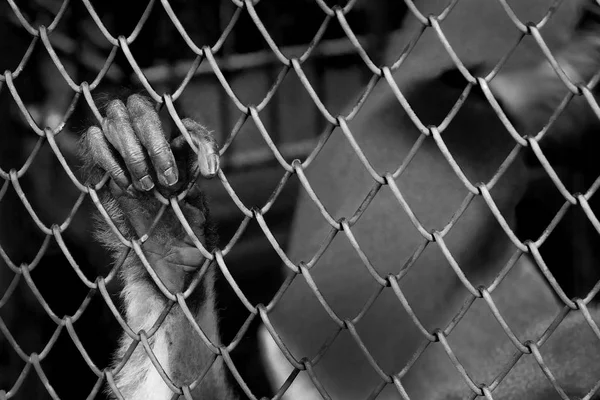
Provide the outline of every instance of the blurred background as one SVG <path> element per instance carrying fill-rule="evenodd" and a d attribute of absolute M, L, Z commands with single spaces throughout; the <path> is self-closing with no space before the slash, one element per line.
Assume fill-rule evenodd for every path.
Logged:
<path fill-rule="evenodd" d="M 58 0 L 17 1 L 19 16 L 8 1 L 0 6 L 0 70 L 11 71 L 15 85 L 4 80 L 0 90 L 0 169 L 5 173 L 17 170 L 19 186 L 43 226 L 50 227 L 72 217 L 61 237 L 73 260 L 69 260 L 55 239 L 43 233 L 8 178 L 0 179 L 0 397 L 33 400 L 57 397 L 62 399 L 105 398 L 93 373 L 75 343 L 80 342 L 92 362 L 101 369 L 107 366 L 121 329 L 99 292 L 89 289 L 71 266 L 76 263 L 90 282 L 110 272 L 110 260 L 91 236 L 93 204 L 76 189 L 47 142 L 33 131 L 23 114 L 23 106 L 39 126 L 64 127 L 55 139 L 68 165 L 77 171 L 78 136 L 95 119 L 82 96 L 75 93 L 48 54 L 41 37 L 34 38 L 23 25 L 21 18 L 34 27 L 50 25 L 64 3 Z M 248 207 L 263 207 L 285 175 L 256 126 L 237 108 L 206 60 L 199 62 L 161 5 L 156 3 L 129 49 L 139 70 L 158 94 L 176 92 L 183 82 L 187 83 L 176 104 L 178 114 L 196 119 L 214 131 L 221 145 L 228 145 L 222 168 L 240 199 Z M 283 68 L 247 11 L 226 0 L 171 0 L 169 4 L 196 47 L 220 45 L 214 59 L 242 104 L 259 104 L 276 88 L 261 115 L 267 131 L 286 160 L 304 159 L 316 145 L 318 137 L 328 125 L 294 72 L 280 78 Z M 75 84 L 85 81 L 94 86 L 93 95 L 143 89 L 136 71 L 126 57 L 109 42 L 89 13 L 86 0 L 69 3 L 61 19 L 49 36 L 49 42 Z M 302 68 L 322 102 L 333 115 L 341 111 L 364 90 L 372 76 L 335 18 L 325 25 L 323 36 Z M 598 277 L 598 237 L 579 209 L 572 209 L 549 239 L 543 253 L 568 295 L 586 293 Z M 281 281 L 281 261 L 253 219 L 226 260 L 233 276 L 253 304 L 269 301 Z M 312 0 L 261 0 L 255 10 L 275 43 L 287 57 L 302 55 L 327 19 L 322 9 Z M 405 2 L 390 0 L 359 0 L 346 19 L 376 64 L 382 61 L 389 33 L 400 28 L 406 12 Z M 524 235 L 537 237 L 564 201 L 543 172 L 519 207 L 532 223 L 519 227 Z M 89 2 L 112 37 L 131 35 L 150 2 L 138 0 L 97 0 Z M 205 183 L 219 227 L 222 248 L 232 239 L 245 218 L 219 181 Z M 278 242 L 285 247 L 299 184 L 296 179 L 289 179 L 265 219 Z M 256 395 L 269 395 L 253 352 L 251 329 L 233 355 L 240 372 Z M 224 341 L 231 341 L 249 315 L 226 281 L 222 281 L 220 306 L 227 311 L 223 329 Z M 592 165 L 559 172 L 571 191 L 586 190 L 597 175 Z M 57 328 L 56 318 L 77 314 L 72 328 Z M 116 305 L 119 281 L 112 279 L 107 289 Z M 33 353 L 40 354 L 40 369 L 23 361 Z M 23 264 L 33 266 L 29 277 L 15 272 Z M 95 87 L 97 75 L 104 76 Z M 234 20 L 230 33 L 223 35 Z M 576 258 L 578 268 L 570 268 Z"/>

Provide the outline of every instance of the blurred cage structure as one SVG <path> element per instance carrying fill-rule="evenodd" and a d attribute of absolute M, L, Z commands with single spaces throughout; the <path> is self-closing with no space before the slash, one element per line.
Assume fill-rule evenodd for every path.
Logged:
<path fill-rule="evenodd" d="M 285 245 L 299 185 L 298 180 L 287 180 L 274 147 L 284 160 L 305 159 L 317 146 L 319 134 L 334 127 L 330 120 L 348 106 L 348 100 L 369 92 L 375 82 L 374 63 L 385 44 L 381 38 L 399 26 L 412 1 L 340 2 L 319 0 L 253 1 L 128 0 L 126 6 L 116 1 L 9 0 L 0 6 L 0 63 L 5 74 L 0 78 L 0 399 L 105 398 L 101 369 L 107 367 L 121 328 L 106 303 L 107 296 L 118 305 L 118 280 L 108 280 L 106 296 L 91 288 L 98 276 L 106 276 L 110 261 L 91 235 L 93 202 L 75 186 L 67 171 L 79 166 L 77 138 L 94 115 L 88 105 L 98 93 L 115 93 L 123 88 L 146 89 L 156 101 L 164 92 L 172 95 L 178 115 L 193 117 L 213 130 L 223 148 L 223 173 L 245 207 L 264 206 L 274 192 L 279 195 L 263 218 L 277 242 Z M 282 282 L 275 273 L 282 261 L 257 223 L 253 220 L 227 257 L 227 266 L 252 305 L 269 301 Z M 584 283 L 597 281 L 597 248 L 576 220 L 587 218 L 582 212 L 558 240 L 563 245 L 553 261 L 569 263 L 577 254 L 583 276 L 560 276 L 561 284 L 572 292 Z M 217 180 L 205 184 L 225 247 L 246 218 L 225 187 Z M 520 208 L 525 212 L 541 208 L 552 184 L 543 172 L 538 184 Z M 225 343 L 232 340 L 249 313 L 241 303 L 227 305 L 231 326 L 224 326 Z M 260 393 L 264 384 L 250 363 L 240 373 L 256 383 L 250 388 Z M 590 186 L 583 176 L 573 175 L 564 178 L 573 192 Z M 267 139 L 250 119 L 249 105 L 257 106 Z M 300 74 L 290 60 L 300 56 Z M 226 281 L 220 290 L 234 292 Z M 312 94 L 303 80 L 310 82 Z"/>

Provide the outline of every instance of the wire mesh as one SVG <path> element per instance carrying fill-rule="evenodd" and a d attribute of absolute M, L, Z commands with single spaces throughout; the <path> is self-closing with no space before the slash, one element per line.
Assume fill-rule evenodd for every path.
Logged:
<path fill-rule="evenodd" d="M 203 371 L 191 385 L 178 388 L 165 373 L 148 343 L 173 307 L 180 307 L 213 356 L 212 361 L 221 358 L 247 396 L 255 398 L 230 355 L 255 319 L 260 319 L 295 370 L 291 377 L 306 369 L 323 398 L 330 398 L 312 369 L 334 340 L 324 344 L 320 353 L 310 359 L 295 359 L 272 323 L 269 314 L 294 279 L 304 279 L 339 331 L 348 330 L 383 383 L 373 391 L 373 397 L 387 385 L 396 387 L 401 397 L 406 398 L 401 381 L 404 371 L 385 371 L 363 343 L 355 325 L 371 303 L 353 321 L 342 318 L 328 305 L 310 271 L 339 231 L 344 234 L 361 259 L 379 290 L 392 290 L 426 341 L 441 343 L 472 392 L 472 397 L 492 398 L 493 391 L 524 354 L 532 354 L 561 398 L 568 398 L 547 367 L 539 349 L 571 311 L 580 310 L 599 340 L 600 331 L 590 315 L 588 305 L 600 289 L 598 284 L 582 299 L 568 297 L 549 270 L 538 250 L 570 207 L 580 207 L 596 230 L 600 233 L 600 223 L 588 203 L 599 185 L 593 185 L 584 193 L 571 193 L 539 147 L 548 126 L 534 137 L 522 137 L 505 115 L 487 86 L 507 59 L 502 59 L 488 76 L 474 76 L 463 63 L 446 37 L 441 25 L 459 1 L 452 1 L 437 15 L 422 15 L 417 2 L 404 0 L 409 11 L 421 24 L 413 42 L 393 64 L 380 66 L 373 61 L 346 18 L 357 2 L 353 0 L 342 6 L 329 6 L 324 0 L 315 0 L 323 15 L 320 26 L 312 40 L 299 55 L 291 57 L 276 42 L 258 13 L 256 0 L 231 0 L 234 14 L 211 46 L 198 46 L 186 30 L 168 0 L 150 1 L 129 35 L 113 35 L 89 0 L 82 0 L 81 4 L 99 30 L 109 54 L 93 80 L 78 82 L 57 55 L 51 39 L 69 7 L 75 7 L 68 0 L 64 1 L 49 24 L 36 26 L 30 23 L 15 1 L 8 0 L 12 14 L 31 38 L 29 49 L 14 70 L 6 70 L 0 78 L 0 89 L 9 92 L 29 128 L 39 138 L 26 161 L 19 169 L 0 170 L 0 202 L 10 187 L 15 191 L 44 240 L 34 260 L 20 265 L 12 261 L 0 242 L 0 254 L 11 280 L 0 299 L 0 310 L 7 304 L 22 279 L 57 328 L 51 339 L 40 352 L 27 353 L 1 318 L 0 331 L 4 340 L 25 364 L 13 386 L 0 390 L 0 399 L 18 398 L 25 377 L 35 371 L 51 397 L 58 398 L 41 364 L 51 350 L 64 328 L 97 381 L 87 398 L 95 398 L 106 385 L 119 397 L 119 390 L 113 381 L 137 346 L 142 346 L 175 397 L 191 398 L 190 392 L 204 377 Z M 206 259 L 190 286 L 197 285 L 210 265 L 216 265 L 250 315 L 232 340 L 226 344 L 212 343 L 194 319 L 188 305 L 192 289 L 172 294 L 154 272 L 140 247 L 143 240 L 127 237 L 119 231 L 100 202 L 98 193 L 109 181 L 108 175 L 96 186 L 86 186 L 56 143 L 78 103 L 87 103 L 100 125 L 103 117 L 93 96 L 107 78 L 117 55 L 124 56 L 138 81 L 159 109 L 165 108 L 173 121 L 185 133 L 176 103 L 185 92 L 192 76 L 200 73 L 213 74 L 242 116 L 224 140 L 220 155 L 225 159 L 242 127 L 251 119 L 283 174 L 274 191 L 261 207 L 247 207 L 229 181 L 226 167 L 219 172 L 218 179 L 244 217 L 228 244 L 211 252 L 195 241 Z M 425 31 L 433 31 L 467 82 L 465 92 L 480 86 L 514 141 L 515 147 L 489 182 L 477 183 L 469 181 L 444 141 L 443 133 L 468 97 L 463 95 L 439 126 L 425 126 L 413 110 L 393 77 Z M 404 272 L 383 276 L 378 273 L 354 236 L 353 226 L 385 185 L 389 188 L 423 240 L 423 249 L 429 242 L 438 246 L 470 295 L 469 300 L 448 326 L 428 332 L 399 287 Z M 89 198 L 123 245 L 139 257 L 167 302 L 151 329 L 137 332 L 128 325 L 108 287 L 114 284 L 127 254 L 105 274 L 90 279 L 71 253 L 63 237 L 84 200 Z M 564 205 L 538 240 L 521 242 L 498 208 L 489 192 L 524 147 L 531 150 L 564 199 Z M 431 137 L 468 193 L 463 206 L 442 230 L 430 231 L 416 217 L 395 181 L 420 149 L 426 137 Z M 517 250 L 514 256 L 489 287 L 473 287 L 443 240 L 474 197 L 481 197 Z M 492 292 L 522 254 L 531 254 L 564 306 L 544 335 L 534 340 L 520 341 L 494 303 Z M 410 153 L 393 172 L 380 174 L 362 150 L 348 124 L 355 118 L 377 84 L 388 84 L 399 103 L 421 134 Z M 372 179 L 372 186 L 354 214 L 337 220 L 319 198 L 305 172 L 324 146 L 335 127 L 341 131 Z M 462 366 L 446 339 L 474 300 L 484 299 L 518 353 L 492 382 L 475 382 Z M 362 95 L 346 114 L 330 112 L 306 74 L 304 64 L 318 53 L 327 27 L 335 21 L 340 25 L 353 50 L 358 54 L 370 74 Z M 317 254 L 307 262 L 295 263 L 287 256 L 283 246 L 273 233 L 266 218 L 290 179 L 294 175 L 332 230 Z M 242 13 L 247 13 L 274 56 L 277 69 L 271 88 L 258 104 L 247 104 L 237 96 L 228 79 L 227 66 L 222 65 L 219 55 L 225 51 L 226 42 Z M 318 141 L 303 142 L 299 154 L 309 152 L 305 158 L 288 161 L 273 133 L 268 130 L 261 114 L 273 100 L 287 74 L 295 73 L 327 124 Z M 252 304 L 228 268 L 228 256 L 249 224 L 254 219 L 290 274 L 268 304 Z M 161 7 L 196 59 L 190 64 L 180 66 L 185 77 L 172 91 L 163 93 L 152 85 L 151 71 L 141 68 L 131 50 L 154 7 Z M 33 48 L 44 47 L 72 94 L 70 106 L 55 128 L 40 126 L 31 114 L 15 84 L 31 59 Z M 45 225 L 20 183 L 46 141 L 79 194 L 67 217 L 61 224 Z M 83 316 L 93 296 L 101 296 L 125 335 L 132 339 L 131 350 L 115 366 L 100 368 L 93 362 L 73 325 Z M 51 241 L 55 242 L 88 292 L 74 313 L 62 316 L 54 313 L 30 275 L 45 254 Z M 584 85 L 571 81 L 547 46 L 540 31 L 551 18 L 560 1 L 537 23 L 523 23 L 505 0 L 498 0 L 519 35 L 532 37 L 569 91 L 556 114 L 560 113 L 574 96 L 583 96 L 600 119 L 600 109 L 592 93 L 600 74 Z M 192 230 L 179 208 L 180 197 L 168 199 L 156 193 L 163 206 L 156 220 L 168 206 L 172 208 L 188 233 Z M 591 398 L 597 388 L 591 388 L 586 398 Z"/>

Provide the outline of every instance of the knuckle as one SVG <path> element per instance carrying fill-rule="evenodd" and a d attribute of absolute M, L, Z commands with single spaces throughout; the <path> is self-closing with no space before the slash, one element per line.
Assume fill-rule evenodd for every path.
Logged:
<path fill-rule="evenodd" d="M 134 94 L 129 96 L 127 100 L 127 108 L 132 116 L 138 117 L 143 115 L 152 114 L 157 114 L 153 107 L 151 102 L 143 96 L 138 94 Z"/>
<path fill-rule="evenodd" d="M 127 105 L 133 128 L 138 137 L 151 154 L 155 150 L 151 149 L 159 146 L 158 151 L 164 151 L 166 144 L 160 143 L 165 141 L 164 136 L 164 132 L 162 128 L 162 124 L 157 112 L 150 101 L 143 96 L 136 94 L 130 96 L 127 101 Z"/>
<path fill-rule="evenodd" d="M 203 136 L 212 136 L 209 130 L 205 127 L 196 121 L 190 118 L 183 118 L 182 122 L 185 128 L 195 134 Z"/>
<path fill-rule="evenodd" d="M 129 167 L 132 171 L 132 172 L 141 174 L 146 172 L 147 168 L 147 164 L 143 154 L 140 152 L 132 152 L 127 156 L 126 162 Z"/>
<path fill-rule="evenodd" d="M 219 147 L 215 140 L 211 137 L 206 137 L 199 139 L 200 145 L 202 145 L 204 149 L 204 151 L 207 155 L 210 154 L 219 156 Z"/>
<path fill-rule="evenodd" d="M 127 133 L 127 127 L 123 128 L 122 124 L 117 125 L 114 120 L 112 120 L 107 117 L 102 124 L 102 130 L 105 138 L 114 146 L 119 149 L 124 142 L 125 136 L 119 133 L 123 130 Z"/>
<path fill-rule="evenodd" d="M 166 141 L 159 141 L 151 144 L 147 149 L 148 152 L 151 157 L 155 157 L 159 156 L 170 155 L 171 151 L 170 147 Z"/>
<path fill-rule="evenodd" d="M 84 140 L 81 142 L 83 146 L 83 154 L 88 156 L 92 159 L 90 161 L 96 162 L 102 158 L 107 148 L 106 139 L 102 130 L 96 126 L 91 126 L 87 131 L 85 135 Z"/>
<path fill-rule="evenodd" d="M 193 137 L 196 142 L 204 146 L 208 145 L 208 149 L 212 150 L 216 153 L 219 147 L 216 140 L 213 135 L 213 133 L 204 126 L 194 120 L 190 118 L 186 118 L 182 120 L 184 126 L 190 133 Z"/>
<path fill-rule="evenodd" d="M 106 107 L 106 117 L 113 119 L 120 119 L 127 118 L 128 114 L 127 109 L 124 104 L 121 100 L 116 99 L 109 102 Z"/>
<path fill-rule="evenodd" d="M 103 135 L 102 130 L 97 126 L 93 125 L 88 128 L 87 133 L 88 137 L 92 138 L 96 138 Z"/>
<path fill-rule="evenodd" d="M 107 172 L 118 182 L 124 182 L 128 180 L 123 170 L 116 164 L 112 164 L 109 168 L 108 166 Z"/>
<path fill-rule="evenodd" d="M 104 138 L 104 134 L 103 132 L 99 127 L 95 126 L 90 126 L 87 131 L 86 134 L 85 138 L 89 146 L 96 146 L 97 144 L 102 142 Z"/>

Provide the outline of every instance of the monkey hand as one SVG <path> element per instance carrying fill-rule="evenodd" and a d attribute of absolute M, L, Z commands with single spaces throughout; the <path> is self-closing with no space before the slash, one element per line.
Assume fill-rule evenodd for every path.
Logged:
<path fill-rule="evenodd" d="M 183 291 L 186 276 L 202 265 L 203 258 L 200 246 L 194 244 L 195 240 L 187 233 L 170 204 L 155 224 L 155 220 L 161 210 L 162 205 L 155 191 L 168 199 L 187 190 L 186 196 L 178 202 L 178 207 L 202 246 L 206 246 L 211 230 L 208 224 L 208 212 L 204 198 L 195 181 L 198 174 L 206 178 L 215 177 L 219 168 L 218 147 L 215 140 L 205 128 L 189 118 L 182 121 L 197 148 L 197 154 L 192 150 L 182 135 L 171 140 L 165 135 L 158 115 L 149 100 L 136 94 L 130 96 L 125 103 L 120 100 L 113 100 L 106 106 L 106 115 L 101 127 L 91 126 L 84 136 L 85 161 L 93 181 L 107 172 L 112 179 L 108 183 L 108 190 L 102 190 L 100 198 L 104 208 L 120 231 L 128 238 L 142 239 L 141 250 L 158 277 L 170 292 Z M 97 236 L 109 249 L 126 250 L 126 246 L 119 240 L 105 219 L 101 217 Z M 124 263 L 124 278 L 138 279 L 145 274 L 143 263 L 136 261 Z M 138 257 L 131 250 L 128 257 Z"/>

